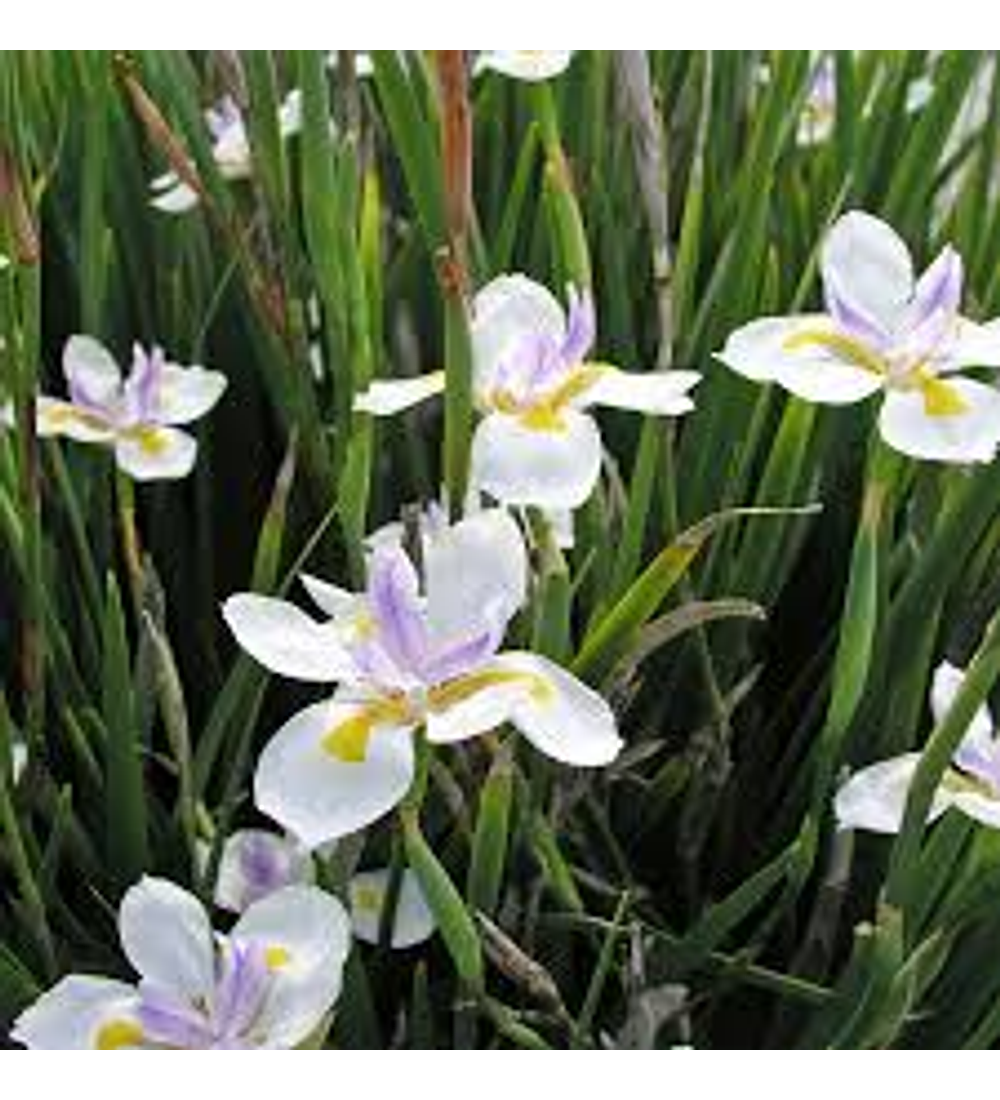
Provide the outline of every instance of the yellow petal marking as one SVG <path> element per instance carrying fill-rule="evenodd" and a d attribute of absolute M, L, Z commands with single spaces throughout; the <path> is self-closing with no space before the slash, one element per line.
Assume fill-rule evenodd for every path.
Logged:
<path fill-rule="evenodd" d="M 321 742 L 323 749 L 343 763 L 361 764 L 366 760 L 369 739 L 378 726 L 387 724 L 400 725 L 412 719 L 410 708 L 404 698 L 387 696 L 362 706 L 357 712 L 340 722 L 324 735 Z"/>
<path fill-rule="evenodd" d="M 149 426 L 140 426 L 128 430 L 122 433 L 123 437 L 136 442 L 147 455 L 157 456 L 163 453 L 169 447 L 169 437 L 158 428 Z"/>
<path fill-rule="evenodd" d="M 67 402 L 60 401 L 38 408 L 38 419 L 50 430 L 58 431 L 70 423 L 78 423 L 96 431 L 110 431 L 107 421 L 96 414 L 84 411 Z"/>
<path fill-rule="evenodd" d="M 287 965 L 291 960 L 291 954 L 288 949 L 280 945 L 270 945 L 265 950 L 265 963 L 269 970 L 278 970 Z"/>
<path fill-rule="evenodd" d="M 373 885 L 359 884 L 354 887 L 353 900 L 356 907 L 361 910 L 371 913 L 376 913 L 380 911 L 382 904 L 382 891 Z"/>
<path fill-rule="evenodd" d="M 94 1049 L 103 1050 L 115 1050 L 137 1046 L 143 1039 L 143 1032 L 138 1023 L 129 1019 L 121 1018 L 111 1020 L 103 1025 L 98 1031 L 94 1043 Z"/>
<path fill-rule="evenodd" d="M 917 383 L 923 396 L 925 413 L 929 416 L 935 418 L 957 416 L 969 411 L 969 404 L 950 383 L 932 375 L 921 375 Z"/>
<path fill-rule="evenodd" d="M 566 423 L 563 414 L 570 403 L 591 388 L 609 368 L 597 363 L 583 363 L 569 371 L 560 384 L 528 406 L 519 405 L 513 396 L 506 391 L 498 390 L 491 395 L 490 403 L 495 410 L 517 417 L 522 426 L 529 430 L 550 433 L 560 433 L 566 430 Z"/>

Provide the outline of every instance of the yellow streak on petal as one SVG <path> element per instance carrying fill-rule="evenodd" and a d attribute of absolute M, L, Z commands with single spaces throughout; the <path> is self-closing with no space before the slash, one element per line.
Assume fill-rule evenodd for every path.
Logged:
<path fill-rule="evenodd" d="M 373 913 L 379 912 L 382 905 L 382 892 L 376 886 L 365 884 L 359 884 L 354 887 L 353 900 L 356 907 L 361 910 Z"/>
<path fill-rule="evenodd" d="M 431 710 L 441 712 L 465 701 L 484 690 L 511 683 L 524 683 L 535 702 L 544 703 L 553 697 L 553 689 L 550 683 L 540 676 L 532 673 L 501 669 L 491 669 L 460 677 L 431 689 L 428 694 L 428 700 Z"/>
<path fill-rule="evenodd" d="M 923 376 L 918 383 L 924 400 L 924 410 L 929 417 L 947 417 L 960 415 L 969 411 L 969 405 L 952 384 L 933 376 Z"/>
<path fill-rule="evenodd" d="M 265 950 L 265 962 L 269 970 L 277 970 L 287 965 L 291 960 L 291 954 L 288 949 L 280 945 L 270 945 Z"/>
<path fill-rule="evenodd" d="M 116 1050 L 135 1046 L 143 1040 L 143 1032 L 139 1024 L 133 1020 L 122 1018 L 112 1020 L 106 1023 L 98 1030 L 94 1043 L 94 1049 L 105 1050 Z"/>
<path fill-rule="evenodd" d="M 354 714 L 339 723 L 324 735 L 321 742 L 323 750 L 342 762 L 356 764 L 362 763 L 366 760 L 369 740 L 376 728 L 381 725 L 405 723 L 411 715 L 405 699 L 387 697 L 365 705 Z"/>
<path fill-rule="evenodd" d="M 106 431 L 109 427 L 105 419 L 95 414 L 80 410 L 68 402 L 59 402 L 38 407 L 38 422 L 50 431 L 58 431 L 71 423 L 76 423 L 96 431 Z"/>
<path fill-rule="evenodd" d="M 832 353 L 848 364 L 881 376 L 888 375 L 887 365 L 879 355 L 864 344 L 841 333 L 820 329 L 810 329 L 806 328 L 793 333 L 784 339 L 781 346 L 788 351 L 794 351 L 809 347 L 816 346 Z"/>
<path fill-rule="evenodd" d="M 491 406 L 501 412 L 517 417 L 522 426 L 529 430 L 548 433 L 561 433 L 567 429 L 563 413 L 570 403 L 590 389 L 609 368 L 595 363 L 583 363 L 571 370 L 558 386 L 542 396 L 531 406 L 520 406 L 509 392 L 501 390 L 494 391 L 490 399 Z"/>
<path fill-rule="evenodd" d="M 155 456 L 162 454 L 169 447 L 168 436 L 155 427 L 140 427 L 128 433 L 130 438 L 135 440 L 143 451 L 148 455 Z"/>

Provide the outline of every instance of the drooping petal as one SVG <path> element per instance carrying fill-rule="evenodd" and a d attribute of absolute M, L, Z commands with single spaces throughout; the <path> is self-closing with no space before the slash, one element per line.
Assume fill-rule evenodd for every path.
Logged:
<path fill-rule="evenodd" d="M 197 365 L 184 367 L 168 363 L 162 369 L 157 396 L 155 415 L 159 424 L 182 425 L 198 420 L 209 412 L 221 397 L 227 386 L 227 377 L 220 372 L 209 370 Z"/>
<path fill-rule="evenodd" d="M 40 396 L 36 402 L 36 423 L 38 435 L 43 438 L 63 437 L 84 443 L 108 444 L 115 436 L 114 427 L 99 413 L 66 401 Z"/>
<path fill-rule="evenodd" d="M 1000 318 L 981 325 L 960 317 L 957 322 L 957 330 L 955 338 L 948 352 L 948 362 L 944 368 L 951 370 L 967 367 L 1000 367 Z"/>
<path fill-rule="evenodd" d="M 908 753 L 861 769 L 852 775 L 836 794 L 834 802 L 835 814 L 839 828 L 861 830 L 890 834 L 898 832 L 902 822 L 908 793 L 920 759 L 920 753 Z M 941 815 L 952 803 L 952 796 L 942 788 L 935 795 L 929 815 L 931 821 Z"/>
<path fill-rule="evenodd" d="M 438 371 L 412 378 L 373 381 L 364 392 L 356 396 L 354 403 L 355 410 L 377 416 L 391 416 L 417 405 L 443 392 L 445 383 L 444 371 Z"/>
<path fill-rule="evenodd" d="M 623 746 L 614 714 L 604 698 L 557 664 L 539 655 L 526 652 L 511 651 L 499 655 L 490 666 L 502 671 L 518 673 L 528 678 L 533 687 L 519 698 L 509 720 L 540 752 L 566 764 L 589 767 L 606 765 L 615 759 Z"/>
<path fill-rule="evenodd" d="M 659 371 L 642 373 L 628 372 L 601 365 L 596 381 L 581 395 L 580 406 L 599 405 L 657 415 L 679 416 L 694 409 L 694 403 L 687 394 L 702 379 L 698 372 L 682 370 Z"/>
<path fill-rule="evenodd" d="M 112 356 L 102 344 L 92 337 L 84 335 L 74 335 L 67 340 L 63 353 L 63 368 L 67 381 L 71 398 L 74 404 L 105 412 L 113 408 L 120 396 L 122 381 L 120 369 Z"/>
<path fill-rule="evenodd" d="M 44 993 L 15 1020 L 10 1037 L 31 1050 L 72 1050 L 121 1049 L 135 1046 L 141 1039 L 136 1018 L 138 999 L 135 988 L 123 982 L 93 976 L 70 974 Z"/>
<path fill-rule="evenodd" d="M 307 1038 L 332 1008 L 340 991 L 343 965 L 351 946 L 350 921 L 340 901 L 314 886 L 291 886 L 270 895 L 250 906 L 231 931 L 232 941 L 256 944 L 263 948 L 272 976 L 272 982 L 254 1026 L 261 1034 L 261 1045 L 279 1048 L 293 1047 Z"/>
<path fill-rule="evenodd" d="M 214 936 L 208 916 L 199 900 L 182 888 L 165 879 L 146 876 L 124 894 L 119 911 L 119 934 L 126 957 L 142 978 L 154 985 L 189 1001 L 209 997 L 214 986 Z"/>
<path fill-rule="evenodd" d="M 717 358 L 744 377 L 757 382 L 775 381 L 791 392 L 810 401 L 833 404 L 854 403 L 870 396 L 881 388 L 883 380 L 877 373 L 851 363 L 833 353 L 827 340 L 831 333 L 829 321 L 821 315 L 803 315 L 790 317 L 767 317 L 751 322 L 732 333 Z"/>
<path fill-rule="evenodd" d="M 581 505 L 592 493 L 600 474 L 602 449 L 599 431 L 593 419 L 587 413 L 565 408 L 558 415 L 558 425 L 544 430 L 528 427 L 519 418 L 496 413 L 486 416 L 475 429 L 472 450 L 472 478 L 479 489 L 503 504 L 573 509 Z"/>
<path fill-rule="evenodd" d="M 537 82 L 547 80 L 559 75 L 566 70 L 571 62 L 573 51 L 535 50 L 491 50 L 481 52 L 476 63 L 476 72 L 491 70 L 508 77 L 528 82 Z"/>
<path fill-rule="evenodd" d="M 219 865 L 214 895 L 215 905 L 232 912 L 241 913 L 250 905 L 287 886 L 311 884 L 316 876 L 311 854 L 293 836 L 285 836 L 263 829 L 246 829 L 237 831 L 225 840 Z"/>
<path fill-rule="evenodd" d="M 354 832 L 378 820 L 401 800 L 412 782 L 414 763 L 411 724 L 371 718 L 367 705 L 334 699 L 309 706 L 291 718 L 266 745 L 259 759 L 254 783 L 257 808 L 300 838 L 309 849 Z"/>
<path fill-rule="evenodd" d="M 349 885 L 349 898 L 352 929 L 356 937 L 363 942 L 375 945 L 379 943 L 379 932 L 391 874 L 387 868 L 355 874 Z M 411 870 L 407 869 L 402 874 L 395 909 L 390 944 L 395 949 L 409 948 L 427 940 L 436 931 L 436 923 L 427 903 L 416 876 Z"/>
<path fill-rule="evenodd" d="M 223 617 L 240 645 L 259 663 L 271 671 L 285 677 L 313 682 L 332 683 L 351 675 L 353 662 L 344 648 L 334 624 L 316 622 L 293 604 L 283 600 L 249 593 L 241 593 L 229 597 L 222 606 Z"/>
<path fill-rule="evenodd" d="M 895 332 L 903 322 L 914 291 L 914 276 L 911 258 L 907 246 L 891 227 L 876 217 L 860 211 L 852 211 L 839 218 L 827 235 L 821 254 L 821 270 L 825 286 L 857 313 L 874 321 L 887 333 Z"/>
<path fill-rule="evenodd" d="M 889 446 L 914 458 L 932 461 L 963 463 L 991 462 L 1000 446 L 1000 392 L 984 384 L 963 378 L 950 377 L 936 382 L 935 386 L 946 387 L 949 398 L 959 402 L 956 411 L 933 414 L 927 410 L 933 399 L 918 389 L 904 391 L 894 390 L 888 392 L 880 414 L 879 425 L 882 437 Z"/>
<path fill-rule="evenodd" d="M 473 636 L 483 629 L 487 610 L 505 625 L 522 605 L 526 597 L 528 566 L 524 541 L 517 523 L 504 509 L 490 508 L 427 537 L 424 553 L 424 568 L 429 627 L 434 637 L 455 640 Z"/>
<path fill-rule="evenodd" d="M 137 428 L 118 435 L 115 442 L 115 456 L 117 464 L 122 471 L 137 481 L 172 480 L 186 478 L 193 468 L 197 457 L 197 441 L 189 434 L 179 429 L 170 427 L 150 426 Z"/>
<path fill-rule="evenodd" d="M 497 373 L 512 350 L 528 338 L 561 348 L 565 340 L 566 330 L 564 313 L 560 304 L 547 288 L 522 274 L 505 274 L 495 278 L 476 294 L 473 302 L 471 330 L 476 391 L 483 395 L 492 391 Z"/>

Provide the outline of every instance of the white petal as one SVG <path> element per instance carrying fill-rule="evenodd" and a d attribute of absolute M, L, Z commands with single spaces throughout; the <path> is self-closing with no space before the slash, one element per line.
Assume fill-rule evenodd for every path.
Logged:
<path fill-rule="evenodd" d="M 198 206 L 200 198 L 197 192 L 186 183 L 178 181 L 175 186 L 155 194 L 150 200 L 150 205 L 161 212 L 173 215 L 183 214 Z"/>
<path fill-rule="evenodd" d="M 530 335 L 544 336 L 561 345 L 565 337 L 565 316 L 561 305 L 546 287 L 521 274 L 507 274 L 496 277 L 476 294 L 473 302 L 471 329 L 476 390 L 480 392 L 490 392 L 495 371 L 513 345 Z"/>
<path fill-rule="evenodd" d="M 491 70 L 506 76 L 528 82 L 543 81 L 559 75 L 567 69 L 573 56 L 573 51 L 533 50 L 492 50 L 481 52 L 476 63 L 476 72 Z"/>
<path fill-rule="evenodd" d="M 259 663 L 274 673 L 293 679 L 325 683 L 336 682 L 349 673 L 352 666 L 334 624 L 316 622 L 293 604 L 283 600 L 251 593 L 240 593 L 230 597 L 224 602 L 222 612 L 239 645 Z"/>
<path fill-rule="evenodd" d="M 557 546 L 561 549 L 572 549 L 575 544 L 575 524 L 573 511 L 569 509 L 545 509 L 545 518 L 549 526 L 550 533 Z"/>
<path fill-rule="evenodd" d="M 302 94 L 300 89 L 293 89 L 288 92 L 279 108 L 279 130 L 282 137 L 292 136 L 300 132 L 302 127 Z"/>
<path fill-rule="evenodd" d="M 908 247 L 889 225 L 877 218 L 860 211 L 852 211 L 842 216 L 830 230 L 822 248 L 821 265 L 824 280 L 835 285 L 838 295 L 891 332 L 902 322 L 914 290 L 914 273 Z"/>
<path fill-rule="evenodd" d="M 119 1022 L 133 1023 L 138 1005 L 138 998 L 134 987 L 123 982 L 99 977 L 71 974 L 44 993 L 16 1019 L 10 1037 L 28 1048 L 38 1050 L 95 1050 L 102 1027 Z"/>
<path fill-rule="evenodd" d="M 1000 799 L 970 791 L 955 793 L 952 797 L 952 802 L 955 807 L 975 820 L 989 827 L 1000 829 Z"/>
<path fill-rule="evenodd" d="M 533 678 L 537 689 L 523 694 L 511 716 L 511 722 L 541 753 L 565 763 L 580 766 L 602 766 L 614 760 L 623 746 L 614 714 L 604 698 L 557 664 L 539 655 L 525 652 L 507 652 L 497 657 L 492 666 L 507 671 L 515 671 Z"/>
<path fill-rule="evenodd" d="M 404 379 L 373 381 L 366 391 L 355 397 L 354 406 L 356 411 L 368 413 L 374 416 L 391 416 L 417 405 L 443 392 L 445 383 L 445 372 L 440 371 L 417 377 Z"/>
<path fill-rule="evenodd" d="M 74 335 L 67 340 L 63 353 L 63 368 L 66 378 L 81 394 L 85 394 L 88 404 L 110 406 L 119 398 L 122 382 L 121 372 L 114 358 L 100 342 L 90 336 Z"/>
<path fill-rule="evenodd" d="M 298 577 L 311 598 L 318 608 L 333 620 L 356 614 L 363 599 L 361 596 L 309 574 L 303 573 Z"/>
<path fill-rule="evenodd" d="M 503 504 L 574 509 L 580 505 L 592 494 L 600 474 L 602 452 L 600 434 L 594 421 L 588 414 L 567 408 L 561 413 L 563 429 L 544 431 L 526 427 L 515 417 L 497 413 L 486 416 L 475 429 L 472 448 L 472 478 L 478 488 Z"/>
<path fill-rule="evenodd" d="M 717 358 L 741 375 L 753 381 L 775 381 L 791 392 L 809 401 L 832 404 L 854 403 L 870 396 L 882 387 L 882 378 L 873 372 L 853 366 L 838 359 L 818 343 L 789 344 L 795 337 L 808 332 L 827 333 L 830 329 L 829 319 L 822 315 L 802 315 L 789 317 L 767 317 L 751 322 L 732 333 Z"/>
<path fill-rule="evenodd" d="M 225 375 L 199 366 L 182 367 L 174 364 L 167 364 L 164 368 L 160 388 L 158 392 L 157 419 L 164 424 L 186 424 L 201 418 L 214 407 L 226 389 L 227 379 Z"/>
<path fill-rule="evenodd" d="M 432 632 L 442 638 L 455 640 L 481 632 L 489 614 L 505 624 L 515 614 L 526 598 L 528 565 L 524 541 L 516 521 L 503 509 L 490 508 L 427 537 L 424 555 L 428 618 Z"/>
<path fill-rule="evenodd" d="M 360 713 L 364 706 L 335 699 L 312 705 L 292 717 L 267 744 L 259 760 L 255 778 L 255 800 L 259 809 L 301 839 L 310 848 L 347 835 L 371 824 L 397 805 L 409 788 L 413 776 L 414 754 L 410 726 L 378 725 L 368 740 L 364 760 L 353 762 L 340 759 L 323 746 L 330 733 Z"/>
<path fill-rule="evenodd" d="M 898 832 L 902 822 L 908 793 L 920 758 L 920 753 L 908 753 L 861 769 L 850 777 L 837 793 L 834 802 L 835 815 L 840 828 L 857 829 L 888 834 Z M 940 790 L 934 798 L 928 820 L 934 820 L 953 802 L 952 795 Z"/>
<path fill-rule="evenodd" d="M 179 429 L 170 427 L 148 426 L 126 433 L 119 434 L 115 442 L 115 456 L 117 464 L 121 470 L 137 481 L 173 480 L 187 477 L 193 469 L 197 455 L 197 441 L 190 435 Z"/>
<path fill-rule="evenodd" d="M 451 694 L 454 701 L 431 706 L 424 721 L 428 742 L 442 744 L 457 743 L 496 729 L 511 719 L 518 707 L 538 684 L 534 677 L 507 678 L 502 676 L 490 680 L 490 671 L 497 666 L 494 660 L 487 668 L 450 682 L 443 692 Z"/>
<path fill-rule="evenodd" d="M 905 109 L 906 113 L 915 113 L 921 110 L 929 101 L 933 95 L 935 88 L 932 78 L 926 74 L 916 78 L 909 83 L 906 90 Z"/>
<path fill-rule="evenodd" d="M 38 434 L 41 438 L 64 437 L 80 442 L 106 444 L 114 438 L 114 430 L 105 419 L 95 412 L 83 409 L 67 401 L 40 396 L 36 401 L 36 422 Z"/>
<path fill-rule="evenodd" d="M 965 677 L 965 672 L 945 660 L 935 670 L 931 686 L 930 703 L 935 722 L 940 724 L 946 716 L 959 692 Z M 992 742 L 994 725 L 988 705 L 983 704 L 976 712 L 965 734 L 964 742 L 979 744 L 986 742 Z"/>
<path fill-rule="evenodd" d="M 209 919 L 200 901 L 190 893 L 168 880 L 145 876 L 125 893 L 119 909 L 119 933 L 124 951 L 129 961 L 142 978 L 163 989 L 189 1000 L 208 997 L 214 987 L 214 936 Z"/>
<path fill-rule="evenodd" d="M 583 393 L 580 405 L 601 405 L 656 415 L 677 416 L 692 410 L 695 405 L 687 394 L 700 381 L 701 375 L 696 372 L 681 370 L 660 371 L 641 373 L 625 372 L 612 367 L 602 367 L 596 382 Z"/>
<path fill-rule="evenodd" d="M 390 943 L 394 949 L 406 949 L 427 940 L 436 931 L 436 924 L 415 874 L 407 868 L 402 874 L 396 905 Z M 349 886 L 351 921 L 354 934 L 359 940 L 374 945 L 378 944 L 382 913 L 390 878 L 389 869 L 361 872 L 353 877 Z"/>
<path fill-rule="evenodd" d="M 221 856 L 213 900 L 218 907 L 240 914 L 255 902 L 286 886 L 311 884 L 315 878 L 315 870 L 311 854 L 292 836 L 285 836 L 263 829 L 246 829 L 236 831 L 225 840 Z"/>
<path fill-rule="evenodd" d="M 28 750 L 27 745 L 22 738 L 17 738 L 12 741 L 10 748 L 11 760 L 11 777 L 15 786 L 18 784 L 28 763 Z"/>
<path fill-rule="evenodd" d="M 916 458 L 933 461 L 967 463 L 992 461 L 1000 444 L 1000 392 L 981 383 L 962 378 L 948 377 L 947 383 L 967 406 L 966 411 L 949 415 L 927 415 L 923 393 L 916 391 L 888 391 L 880 414 L 879 427 L 885 442 L 896 450 Z"/>
<path fill-rule="evenodd" d="M 248 908 L 230 933 L 234 940 L 257 943 L 277 954 L 273 967 L 274 981 L 255 1024 L 266 1036 L 264 1045 L 281 1048 L 292 1047 L 306 1039 L 332 1008 L 340 991 L 343 965 L 351 946 L 350 922 L 341 903 L 329 894 L 313 886 L 291 886 L 272 894 Z"/>
<path fill-rule="evenodd" d="M 1000 366 L 1000 319 L 980 324 L 959 317 L 957 338 L 949 351 L 949 370 L 965 366 L 992 367 Z"/>

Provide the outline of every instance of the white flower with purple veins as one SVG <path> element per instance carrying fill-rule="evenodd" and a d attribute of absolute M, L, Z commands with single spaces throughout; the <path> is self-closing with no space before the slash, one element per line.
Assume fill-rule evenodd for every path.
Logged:
<path fill-rule="evenodd" d="M 526 599 L 527 556 L 518 526 L 506 513 L 492 508 L 435 533 L 423 540 L 424 582 L 400 543 L 376 545 L 369 558 L 367 591 L 356 595 L 308 577 L 305 587 L 326 617 L 318 621 L 286 601 L 247 593 L 228 598 L 222 613 L 240 645 L 270 671 L 296 679 L 339 685 L 333 696 L 294 715 L 264 748 L 254 777 L 257 807 L 312 848 L 370 825 L 401 801 L 411 785 L 415 769 L 414 733 L 421 728 L 431 743 L 456 743 L 511 723 L 538 749 L 554 759 L 581 766 L 600 766 L 616 758 L 621 746 L 614 715 L 603 698 L 553 662 L 532 652 L 499 651 L 508 623 Z"/>
<path fill-rule="evenodd" d="M 252 154 L 246 123 L 241 109 L 231 96 L 225 96 L 213 107 L 203 113 L 212 141 L 212 155 L 221 176 L 228 181 L 246 180 L 252 176 Z M 172 170 L 153 179 L 150 184 L 152 206 L 165 213 L 176 214 L 187 212 L 199 204 L 199 195 Z M 296 89 L 289 92 L 279 109 L 278 122 L 280 135 L 285 139 L 301 130 L 301 92 Z"/>
<path fill-rule="evenodd" d="M 1000 740 L 990 710 L 983 705 L 974 716 L 933 798 L 928 820 L 933 821 L 951 807 L 988 826 L 1000 829 Z M 910 752 L 865 768 L 853 775 L 835 796 L 835 814 L 840 827 L 892 834 L 900 830 L 907 799 L 920 759 L 920 753 Z M 931 692 L 931 709 L 936 722 L 940 723 L 948 713 L 962 685 L 964 672 L 945 661 L 935 672 Z"/>
<path fill-rule="evenodd" d="M 474 70 L 477 74 L 484 71 L 493 71 L 505 76 L 531 83 L 545 81 L 561 74 L 568 68 L 573 56 L 573 51 L 517 50 L 488 50 L 479 52 L 475 62 Z"/>
<path fill-rule="evenodd" d="M 339 994 L 343 966 L 351 945 L 348 918 L 337 899 L 310 886 L 286 888 L 249 907 L 226 936 L 214 932 L 200 901 L 168 880 L 145 877 L 125 894 L 119 912 L 119 931 L 124 953 L 140 977 L 136 984 L 89 975 L 70 974 L 42 996 L 16 1020 L 11 1037 L 31 1049 L 292 1049 L 310 1038 L 325 1021 Z"/>
<path fill-rule="evenodd" d="M 586 359 L 595 341 L 596 323 L 592 297 L 570 289 L 567 313 L 545 287 L 520 274 L 496 277 L 474 297 L 471 327 L 474 363 L 474 395 L 481 417 L 472 441 L 472 485 L 505 505 L 574 510 L 592 494 L 601 473 L 602 447 L 600 431 L 588 408 L 601 405 L 660 415 L 680 416 L 694 407 L 688 393 L 701 377 L 691 371 L 632 373 Z M 401 381 L 378 381 L 356 399 L 356 408 L 374 415 L 391 415 L 443 391 L 444 375 L 439 373 Z"/>
<path fill-rule="evenodd" d="M 918 459 L 965 463 L 992 461 L 1000 441 L 1000 393 L 995 387 L 958 374 L 965 367 L 1000 367 L 1000 319 L 981 325 L 959 316 L 964 268 L 960 256 L 948 245 L 917 280 L 907 246 L 887 224 L 865 213 L 851 212 L 837 220 L 822 248 L 821 263 L 826 313 L 757 319 L 732 333 L 718 359 L 752 381 L 774 382 L 803 399 L 835 406 L 859 402 L 880 392 L 885 394 L 879 419 L 880 434 L 890 447 Z"/>
<path fill-rule="evenodd" d="M 196 366 L 185 367 L 169 362 L 161 348 L 146 349 L 135 344 L 132 370 L 124 380 L 114 357 L 96 340 L 84 335 L 70 337 L 63 352 L 63 366 L 68 385 L 69 401 L 42 396 L 37 400 L 37 424 L 40 437 L 60 436 L 113 449 L 118 467 L 132 478 L 142 481 L 183 478 L 194 468 L 198 442 L 180 427 L 202 418 L 215 406 L 226 386 L 225 375 Z"/>

